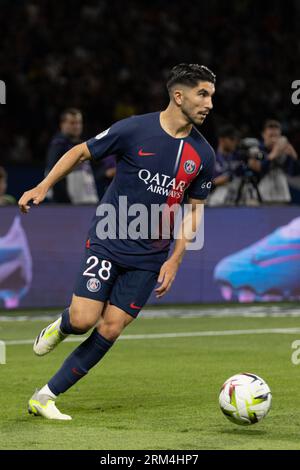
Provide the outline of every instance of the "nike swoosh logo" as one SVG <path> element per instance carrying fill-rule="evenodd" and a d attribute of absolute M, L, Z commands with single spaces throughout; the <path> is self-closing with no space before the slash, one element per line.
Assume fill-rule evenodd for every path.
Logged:
<path fill-rule="evenodd" d="M 143 152 L 143 149 L 140 149 L 138 153 L 139 156 L 152 156 L 156 155 L 155 153 L 151 153 Z"/>
<path fill-rule="evenodd" d="M 267 246 L 266 243 L 261 242 L 258 245 L 259 248 L 264 248 L 264 253 L 253 253 L 251 260 L 252 263 L 258 266 L 265 267 L 272 265 L 283 263 L 289 261 L 300 260 L 300 243 L 290 243 L 282 244 Z M 277 252 L 274 256 L 271 252 Z M 288 251 L 290 253 L 283 253 Z"/>
<path fill-rule="evenodd" d="M 133 301 L 130 305 L 130 308 L 135 309 L 140 309 L 143 307 L 136 306 L 134 302 Z"/>
<path fill-rule="evenodd" d="M 80 372 L 78 372 L 76 368 L 72 368 L 72 372 L 77 375 L 79 376 L 83 376 L 85 374 L 81 374 Z"/>
<path fill-rule="evenodd" d="M 295 254 L 293 255 L 287 255 L 277 256 L 270 259 L 261 260 L 257 260 L 254 256 L 252 259 L 252 263 L 259 266 L 263 267 L 267 267 L 272 265 L 284 263 L 290 261 L 300 260 L 300 254 Z"/>

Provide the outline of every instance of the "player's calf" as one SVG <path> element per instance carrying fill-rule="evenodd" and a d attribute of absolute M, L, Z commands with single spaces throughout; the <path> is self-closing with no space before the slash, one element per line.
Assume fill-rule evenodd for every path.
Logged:
<path fill-rule="evenodd" d="M 73 296 L 71 307 L 65 310 L 60 318 L 42 330 L 35 340 L 33 349 L 35 353 L 40 356 L 48 354 L 70 334 L 77 335 L 81 335 L 85 333 L 96 324 L 103 308 L 104 303 Z"/>
<path fill-rule="evenodd" d="M 101 361 L 114 344 L 116 338 L 120 335 L 123 330 L 134 318 L 129 315 L 121 309 L 113 305 L 107 305 L 103 311 L 99 325 L 94 330 L 91 335 L 70 354 L 56 374 L 50 380 L 39 392 L 39 395 L 45 395 L 49 398 L 39 399 L 33 397 L 29 403 L 29 409 L 31 413 L 38 414 L 51 419 L 64 419 L 57 414 L 57 410 L 53 408 L 55 399 L 62 393 L 66 392 L 69 388 L 81 379 L 88 374 L 89 370 Z"/>
<path fill-rule="evenodd" d="M 86 332 L 88 330 L 80 330 L 73 327 L 70 320 L 70 313 L 68 308 L 63 312 L 62 316 L 42 330 L 35 340 L 33 348 L 34 352 L 39 356 L 42 356 L 50 352 L 59 344 L 70 334 L 80 335 Z"/>
<path fill-rule="evenodd" d="M 115 341 L 120 335 L 127 325 L 129 325 L 134 319 L 134 318 L 118 307 L 114 305 L 109 305 L 105 309 L 101 318 L 97 326 L 97 330 L 99 334 L 111 341 Z"/>

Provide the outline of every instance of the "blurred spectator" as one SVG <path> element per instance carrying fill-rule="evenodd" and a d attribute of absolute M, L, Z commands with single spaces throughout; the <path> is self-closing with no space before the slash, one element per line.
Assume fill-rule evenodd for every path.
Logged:
<path fill-rule="evenodd" d="M 7 174 L 4 168 L 0 166 L 0 206 L 4 206 L 16 204 L 16 200 L 11 196 L 7 194 L 6 195 L 7 185 Z"/>
<path fill-rule="evenodd" d="M 70 203 L 74 204 L 97 203 L 98 199 L 94 178 L 90 163 L 86 161 L 75 168 L 68 176 L 57 183 L 48 195 L 48 199 L 55 203 Z M 61 114 L 60 123 L 60 130 L 53 138 L 48 149 L 47 158 L 46 175 L 62 156 L 75 145 L 81 142 L 82 127 L 83 127 L 81 112 L 77 109 L 73 108 L 68 108 Z"/>
<path fill-rule="evenodd" d="M 262 160 L 252 159 L 249 160 L 249 167 L 253 170 L 261 173 L 261 179 L 258 186 L 263 203 L 289 203 L 291 199 L 287 175 L 293 176 L 297 173 L 298 159 L 298 154 L 287 138 L 282 135 L 282 128 L 280 123 L 275 120 L 268 120 L 264 126 L 262 134 L 263 139 L 260 145 L 260 149 L 263 155 Z"/>
<path fill-rule="evenodd" d="M 300 125 L 299 107 L 291 105 L 289 95 L 297 67 L 300 50 L 299 35 L 299 0 L 273 0 L 271 9 L 269 2 L 261 2 L 254 9 L 251 0 L 234 0 L 226 3 L 215 0 L 208 2 L 195 2 L 187 9 L 185 0 L 172 1 L 172 9 L 165 0 L 129 0 L 127 8 L 120 8 L 120 0 L 66 0 L 54 9 L 52 0 L 35 0 L 21 1 L 1 0 L 0 28 L 2 35 L 0 55 L 1 79 L 7 81 L 10 92 L 7 106 L 0 107 L 0 115 L 5 113 L 5 124 L 0 126 L 2 157 L 11 162 L 12 154 L 15 159 L 44 163 L 44 149 L 54 131 L 53 123 L 58 109 L 63 109 L 66 102 L 73 103 L 83 111 L 86 118 L 87 135 L 91 136 L 99 129 L 106 128 L 120 116 L 150 112 L 164 105 L 163 79 L 170 67 L 182 61 L 204 63 L 217 73 L 217 90 L 215 107 L 212 119 L 218 124 L 226 119 L 242 130 L 242 135 L 258 135 L 260 125 L 268 116 L 275 115 L 280 111 L 286 134 L 290 137 Z M 110 50 L 110 54 L 98 52 Z"/>
<path fill-rule="evenodd" d="M 235 172 L 240 164 L 237 152 L 238 144 L 239 146 L 240 137 L 239 133 L 235 127 L 231 125 L 227 125 L 220 128 L 218 132 L 218 147 L 216 153 L 216 161 L 215 172 L 213 182 L 213 189 L 208 199 L 208 205 L 212 206 L 217 205 L 229 205 L 234 203 L 232 187 L 233 188 L 232 182 L 235 176 Z M 234 193 L 236 194 L 236 188 Z"/>
<path fill-rule="evenodd" d="M 300 150 L 300 126 L 299 107 L 292 105 L 290 100 L 291 84 L 297 70 L 300 47 L 298 36 L 300 15 L 299 0 L 273 0 L 271 9 L 269 2 L 260 2 L 256 9 L 250 0 L 234 0 L 226 3 L 215 0 L 208 2 L 194 2 L 193 7 L 186 9 L 186 0 L 176 0 L 170 9 L 166 0 L 130 0 L 124 22 L 124 9 L 120 8 L 120 0 L 66 0 L 54 9 L 52 0 L 35 0 L 21 1 L 1 0 L 0 30 L 3 38 L 0 51 L 1 79 L 6 81 L 10 90 L 8 104 L 0 108 L 0 117 L 5 116 L 0 128 L 1 158 L 3 162 L 27 163 L 44 165 L 44 150 L 54 132 L 55 115 L 68 102 L 81 109 L 86 117 L 87 137 L 91 136 L 124 116 L 152 112 L 163 106 L 168 97 L 163 86 L 164 77 L 173 65 L 182 61 L 204 63 L 217 73 L 217 89 L 214 112 L 205 125 L 204 134 L 211 143 L 217 136 L 207 134 L 207 124 L 213 129 L 226 120 L 239 128 L 243 136 L 260 134 L 260 124 L 269 116 L 280 114 L 285 133 L 299 154 Z M 292 188 L 300 194 L 300 169 L 295 177 L 295 169 L 283 172 Z M 111 180 L 102 179 L 105 170 L 97 167 L 96 172 L 99 195 Z M 62 188 L 63 199 L 70 197 Z M 98 52 L 110 50 L 109 55 Z"/>

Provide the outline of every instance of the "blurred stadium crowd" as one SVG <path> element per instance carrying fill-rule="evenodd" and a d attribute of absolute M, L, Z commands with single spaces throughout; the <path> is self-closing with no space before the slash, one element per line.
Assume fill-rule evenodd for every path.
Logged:
<path fill-rule="evenodd" d="M 205 64 L 217 74 L 217 91 L 214 111 L 202 131 L 218 152 L 214 197 L 211 204 L 259 203 L 262 196 L 263 202 L 300 203 L 300 116 L 299 109 L 291 103 L 291 84 L 296 78 L 300 48 L 298 37 L 298 27 L 300 16 L 300 2 L 293 0 L 256 2 L 252 0 L 221 2 L 184 1 L 144 0 L 68 0 L 58 3 L 51 0 L 1 0 L 0 26 L 1 36 L 0 59 L 1 67 L 0 78 L 7 83 L 7 105 L 0 107 L 1 126 L 0 130 L 1 152 L 0 162 L 10 174 L 19 166 L 46 169 L 53 157 L 53 135 L 57 140 L 61 114 L 67 107 L 75 107 L 83 113 L 83 133 L 70 139 L 70 143 L 89 137 L 108 127 L 113 122 L 126 116 L 160 110 L 167 104 L 167 95 L 164 84 L 170 67 L 180 62 L 196 62 Z M 103 177 L 107 183 L 113 175 L 111 164 L 101 170 L 93 168 L 99 198 L 103 187 Z M 7 178 L 2 170 L 0 178 Z"/>

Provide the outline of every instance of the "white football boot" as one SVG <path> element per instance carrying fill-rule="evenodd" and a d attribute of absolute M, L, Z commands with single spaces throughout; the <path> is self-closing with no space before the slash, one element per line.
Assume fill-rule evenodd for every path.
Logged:
<path fill-rule="evenodd" d="M 42 330 L 40 334 L 36 337 L 33 348 L 35 355 L 41 356 L 45 355 L 52 351 L 57 345 L 65 339 L 68 335 L 63 334 L 60 329 L 61 322 L 62 318 L 60 317 L 59 319 L 52 323 L 47 327 Z"/>
<path fill-rule="evenodd" d="M 33 414 L 35 416 L 41 416 L 47 419 L 56 420 L 72 420 L 71 416 L 61 413 L 56 406 L 54 399 L 45 394 L 41 394 L 37 389 L 36 391 L 29 401 L 28 404 L 28 410 L 29 414 Z"/>

